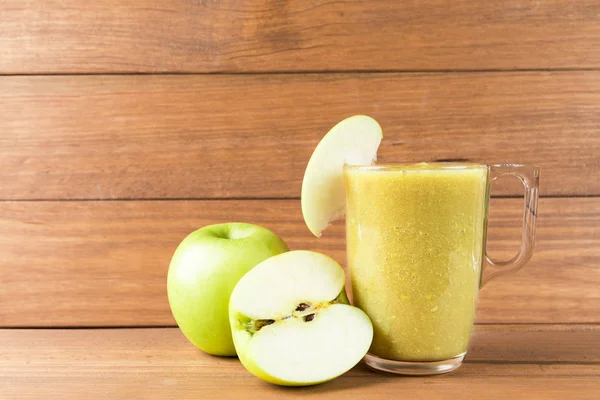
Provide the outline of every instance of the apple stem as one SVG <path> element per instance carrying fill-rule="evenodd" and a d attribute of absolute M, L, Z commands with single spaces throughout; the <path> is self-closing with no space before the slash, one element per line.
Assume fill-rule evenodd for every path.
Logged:
<path fill-rule="evenodd" d="M 257 320 L 255 323 L 254 330 L 257 331 L 258 331 L 265 326 L 275 323 L 275 320 L 271 319 L 267 319 L 263 320 Z"/>

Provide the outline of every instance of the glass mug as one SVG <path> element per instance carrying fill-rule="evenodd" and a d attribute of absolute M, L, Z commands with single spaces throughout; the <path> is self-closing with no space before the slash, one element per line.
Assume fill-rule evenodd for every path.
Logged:
<path fill-rule="evenodd" d="M 412 375 L 425 375 L 449 372 L 459 367 L 467 351 L 475 316 L 476 301 L 479 289 L 492 278 L 520 268 L 530 259 L 533 250 L 539 185 L 539 167 L 526 165 L 487 165 L 464 163 L 423 163 L 367 166 L 345 166 L 347 263 L 351 278 L 354 304 L 370 315 L 374 328 L 373 343 L 364 361 L 372 368 L 388 372 Z M 486 254 L 487 217 L 491 183 L 503 175 L 517 176 L 522 182 L 525 190 L 525 207 L 521 247 L 518 254 L 509 261 L 492 261 Z"/>

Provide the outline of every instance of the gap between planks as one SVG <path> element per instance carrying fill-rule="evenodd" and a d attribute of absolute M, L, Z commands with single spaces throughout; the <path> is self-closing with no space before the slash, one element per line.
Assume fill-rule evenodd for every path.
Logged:
<path fill-rule="evenodd" d="M 173 198 L 91 198 L 47 199 L 43 198 L 25 199 L 0 199 L 0 202 L 106 202 L 129 201 L 212 201 L 216 202 L 223 201 L 299 201 L 301 197 L 225 197 L 221 198 L 199 197 L 175 197 Z M 566 194 L 558 194 L 554 195 L 542 195 L 538 197 L 551 199 L 556 198 L 598 198 L 600 195 L 594 194 L 578 194 L 574 195 Z M 512 195 L 497 195 L 490 198 L 495 199 L 522 199 L 524 196 Z"/>
<path fill-rule="evenodd" d="M 522 331 L 527 331 L 527 327 L 531 330 L 536 331 L 535 327 L 539 326 L 544 327 L 543 331 L 570 331 L 574 330 L 581 331 L 596 331 L 600 332 L 600 324 L 593 322 L 568 322 L 564 323 L 544 322 L 537 322 L 533 323 L 525 322 L 520 323 L 510 322 L 482 322 L 473 324 L 476 327 L 515 327 Z M 179 327 L 174 324 L 166 324 L 164 325 L 122 325 L 112 326 L 108 325 L 104 326 L 76 326 L 72 325 L 58 326 L 14 326 L 0 327 L 0 331 L 3 330 L 84 330 L 139 329 L 175 329 Z M 525 326 L 525 330 L 520 328 Z"/>
<path fill-rule="evenodd" d="M 493 68 L 491 69 L 427 69 L 423 70 L 415 69 L 366 69 L 368 70 L 343 69 L 307 70 L 285 71 L 276 70 L 270 71 L 209 71 L 205 72 L 183 71 L 149 72 L 81 72 L 59 73 L 46 72 L 40 73 L 0 73 L 0 77 L 37 76 L 55 76 L 59 77 L 70 76 L 144 76 L 149 75 L 172 76 L 209 76 L 214 75 L 227 76 L 246 75 L 244 76 L 275 75 L 306 75 L 329 74 L 386 74 L 390 73 L 399 74 L 426 74 L 479 73 L 483 74 L 488 73 L 520 73 L 539 72 L 543 73 L 562 72 L 599 72 L 600 68 L 515 68 L 513 69 Z"/>

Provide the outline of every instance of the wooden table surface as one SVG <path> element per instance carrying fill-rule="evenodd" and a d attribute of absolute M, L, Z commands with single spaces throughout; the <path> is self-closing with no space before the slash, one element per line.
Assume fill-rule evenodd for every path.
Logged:
<path fill-rule="evenodd" d="M 428 377 L 401 377 L 373 372 L 361 363 L 346 374 L 328 383 L 302 388 L 285 388 L 265 383 L 247 372 L 236 358 L 213 357 L 196 350 L 183 336 L 177 328 L 148 328 L 122 329 L 32 330 L 12 329 L 0 330 L 0 399 L 63 399 L 67 398 L 104 399 L 281 399 L 304 397 L 314 399 L 422 399 L 490 398 L 494 399 L 598 399 L 600 387 L 600 326 L 579 324 L 497 325 L 477 325 L 469 353 L 462 367 L 450 374 Z"/>
<path fill-rule="evenodd" d="M 413 1 L 375 0 L 160 0 L 2 0 L 0 8 L 0 400 L 41 399 L 279 399 L 303 397 L 330 399 L 408 398 L 600 399 L 600 0 Z M 436 377 L 404 378 L 375 373 L 360 365 L 339 379 L 314 387 L 290 389 L 268 385 L 248 374 L 236 360 L 206 356 L 187 343 L 177 328 L 166 299 L 166 276 L 171 255 L 184 236 L 203 225 L 234 221 L 261 224 L 283 237 L 291 249 L 318 250 L 345 264 L 343 223 L 335 224 L 319 241 L 310 235 L 302 220 L 299 197 L 304 169 L 314 147 L 333 124 L 353 114 L 368 114 L 379 121 L 385 133 L 377 161 L 386 163 L 452 160 L 485 163 L 529 163 L 542 167 L 536 253 L 523 271 L 493 281 L 481 291 L 472 348 L 463 367 L 451 374 Z M 522 186 L 510 178 L 493 184 L 487 247 L 494 258 L 510 258 L 519 246 Z"/>

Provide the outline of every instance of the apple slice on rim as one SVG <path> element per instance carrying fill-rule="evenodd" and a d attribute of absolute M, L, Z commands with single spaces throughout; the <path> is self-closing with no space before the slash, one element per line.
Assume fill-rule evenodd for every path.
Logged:
<path fill-rule="evenodd" d="M 291 386 L 304 386 L 328 381 L 348 371 L 364 357 L 372 342 L 373 328 L 369 318 L 363 311 L 349 304 L 344 287 L 344 272 L 337 262 L 322 254 L 309 251 L 291 251 L 267 259 L 251 270 L 238 282 L 232 294 L 229 306 L 230 322 L 234 344 L 240 360 L 249 372 L 270 383 Z"/>
<path fill-rule="evenodd" d="M 342 217 L 344 213 L 345 201 L 343 170 L 344 165 L 370 165 L 376 161 L 377 151 L 383 135 L 380 125 L 372 118 L 361 114 L 343 120 L 333 127 L 323 138 L 315 149 L 308 163 L 303 180 L 301 196 L 302 213 L 306 224 L 309 229 L 315 236 L 320 237 L 324 229 L 332 222 Z"/>

